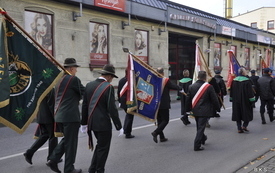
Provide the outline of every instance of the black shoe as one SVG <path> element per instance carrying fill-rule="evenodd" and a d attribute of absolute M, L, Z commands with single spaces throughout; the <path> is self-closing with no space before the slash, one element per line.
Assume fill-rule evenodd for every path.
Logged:
<path fill-rule="evenodd" d="M 242 130 L 246 132 L 250 132 L 249 131 L 246 127 L 242 127 Z"/>
<path fill-rule="evenodd" d="M 201 144 L 204 145 L 205 145 L 206 140 L 208 139 L 206 135 L 205 136 L 204 140 L 202 140 Z"/>
<path fill-rule="evenodd" d="M 262 121 L 262 124 L 266 124 L 266 122 L 264 121 Z"/>
<path fill-rule="evenodd" d="M 184 119 L 184 117 L 182 117 L 180 118 L 184 125 L 192 124 L 191 123 L 191 122 L 187 120 Z"/>
<path fill-rule="evenodd" d="M 220 116 L 217 112 L 214 117 L 219 118 Z"/>
<path fill-rule="evenodd" d="M 194 151 L 200 151 L 204 150 L 204 147 L 200 147 L 198 148 L 194 148 Z"/>
<path fill-rule="evenodd" d="M 165 142 L 169 140 L 166 138 L 162 138 L 161 137 L 160 142 Z"/>
<path fill-rule="evenodd" d="M 26 152 L 26 153 L 23 154 L 25 158 L 25 159 L 28 163 L 32 165 L 32 155 L 31 155 Z"/>
<path fill-rule="evenodd" d="M 82 173 L 82 169 L 74 169 L 74 170 L 69 173 Z"/>
<path fill-rule="evenodd" d="M 46 163 L 47 167 L 48 165 L 52 171 L 59 173 L 61 173 L 61 172 L 58 168 L 58 167 L 57 163 L 51 160 L 50 160 Z"/>
<path fill-rule="evenodd" d="M 155 132 L 153 132 L 151 133 L 153 137 L 153 141 L 156 143 L 158 143 L 157 137 L 157 133 Z"/>
<path fill-rule="evenodd" d="M 242 130 L 238 130 L 238 133 L 244 133 L 244 131 Z"/>
<path fill-rule="evenodd" d="M 129 134 L 131 135 L 125 135 L 125 138 L 130 139 L 130 138 L 134 138 L 136 136 Z"/>

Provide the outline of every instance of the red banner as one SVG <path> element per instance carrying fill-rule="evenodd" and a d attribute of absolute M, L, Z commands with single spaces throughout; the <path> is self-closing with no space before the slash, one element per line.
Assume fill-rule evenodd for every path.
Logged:
<path fill-rule="evenodd" d="M 104 8 L 105 8 L 118 11 L 125 12 L 125 0 L 95 0 L 95 4 L 93 5 L 98 6 Z"/>

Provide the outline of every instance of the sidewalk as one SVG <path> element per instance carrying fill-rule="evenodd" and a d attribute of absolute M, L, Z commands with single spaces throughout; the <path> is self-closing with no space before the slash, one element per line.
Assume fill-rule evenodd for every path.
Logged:
<path fill-rule="evenodd" d="M 249 173 L 262 172 L 271 173 L 275 173 L 275 149 L 273 148 L 268 151 L 254 160 L 248 161 L 250 162 L 246 165 L 245 165 L 237 171 L 235 172 L 238 173 Z"/>

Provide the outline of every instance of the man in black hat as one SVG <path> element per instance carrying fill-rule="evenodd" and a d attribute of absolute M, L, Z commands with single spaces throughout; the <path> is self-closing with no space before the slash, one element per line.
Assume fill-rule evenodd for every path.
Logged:
<path fill-rule="evenodd" d="M 274 97 L 275 93 L 275 82 L 273 78 L 271 76 L 272 70 L 268 68 L 264 68 L 263 71 L 263 76 L 259 78 L 257 84 L 258 84 L 260 99 L 261 100 L 260 111 L 262 122 L 262 124 L 266 124 L 264 113 L 265 113 L 265 106 L 267 106 L 267 111 L 269 116 L 270 122 L 273 122 L 274 119 L 273 114 Z"/>
<path fill-rule="evenodd" d="M 83 100 L 82 108 L 82 112 L 81 131 L 83 132 L 87 131 L 89 138 L 89 146 L 93 151 L 92 130 L 97 140 L 97 143 L 89 169 L 88 168 L 89 173 L 103 173 L 105 170 L 105 165 L 109 152 L 111 142 L 112 134 L 112 121 L 117 131 L 120 130 L 120 136 L 123 132 L 123 131 L 117 108 L 115 102 L 114 87 L 110 84 L 114 77 L 118 78 L 115 74 L 115 69 L 112 65 L 108 64 L 103 67 L 103 69 L 98 72 L 102 75 L 94 81 L 88 83 L 85 90 Z"/>
<path fill-rule="evenodd" d="M 257 82 L 259 78 L 259 76 L 256 76 L 256 71 L 254 70 L 249 71 L 251 72 L 250 80 L 251 80 L 253 84 L 253 88 L 255 95 L 255 101 L 252 106 L 254 107 L 252 108 L 255 108 L 255 104 L 257 101 L 259 97 L 259 93 L 258 89 L 259 91 L 258 87 Z"/>
<path fill-rule="evenodd" d="M 75 169 L 74 165 L 77 151 L 78 139 L 78 135 L 80 124 L 80 114 L 78 106 L 79 102 L 82 97 L 85 87 L 81 83 L 80 79 L 77 77 L 75 75 L 79 66 L 74 58 L 67 58 L 64 62 L 64 68 L 71 74 L 65 74 L 57 84 L 55 88 L 55 106 L 54 110 L 55 116 L 55 121 L 63 134 L 63 137 L 52 153 L 47 164 L 54 172 L 62 172 L 58 168 L 57 164 L 65 152 L 64 173 L 80 173 L 83 171 L 80 169 Z"/>

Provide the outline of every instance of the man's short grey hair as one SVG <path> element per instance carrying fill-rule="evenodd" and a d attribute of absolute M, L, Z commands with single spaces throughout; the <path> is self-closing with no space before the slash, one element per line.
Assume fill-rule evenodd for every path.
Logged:
<path fill-rule="evenodd" d="M 246 71 L 247 70 L 243 67 L 242 67 L 238 69 L 238 74 L 240 75 L 244 75 L 244 74 Z"/>
<path fill-rule="evenodd" d="M 206 80 L 207 74 L 206 76 L 206 71 L 199 71 L 198 74 L 198 79 L 201 80 Z"/>

